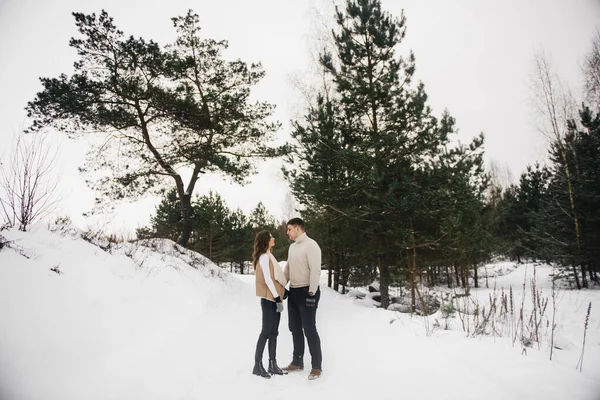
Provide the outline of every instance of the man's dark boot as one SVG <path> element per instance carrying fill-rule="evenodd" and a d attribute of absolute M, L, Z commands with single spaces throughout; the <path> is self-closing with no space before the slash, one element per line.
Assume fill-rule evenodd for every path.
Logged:
<path fill-rule="evenodd" d="M 270 379 L 272 377 L 271 376 L 264 368 L 262 364 L 262 362 L 255 362 L 254 368 L 252 373 L 255 375 L 260 376 L 264 378 Z"/>
<path fill-rule="evenodd" d="M 311 372 L 308 377 L 309 381 L 310 380 L 318 379 L 321 375 L 322 371 L 320 368 L 313 368 L 312 367 Z"/>
<path fill-rule="evenodd" d="M 291 363 L 286 367 L 283 368 L 283 371 L 292 372 L 298 371 L 302 371 L 304 368 L 302 359 L 293 359 Z"/>
<path fill-rule="evenodd" d="M 268 372 L 271 374 L 276 375 L 284 375 L 288 373 L 287 371 L 283 371 L 277 364 L 276 360 L 274 359 L 270 359 L 269 362 Z"/>

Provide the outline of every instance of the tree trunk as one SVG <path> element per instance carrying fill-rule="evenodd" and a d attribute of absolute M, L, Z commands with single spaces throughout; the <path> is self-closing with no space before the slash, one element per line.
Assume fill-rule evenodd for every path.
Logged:
<path fill-rule="evenodd" d="M 409 286 L 411 303 L 411 312 L 414 313 L 416 309 L 416 300 L 415 285 L 415 281 L 413 263 L 412 257 L 410 255 L 407 249 L 407 265 L 409 281 Z"/>
<path fill-rule="evenodd" d="M 415 275 L 414 260 L 409 259 L 409 281 L 410 285 L 411 301 L 411 311 L 413 314 L 416 310 L 416 279 Z"/>
<path fill-rule="evenodd" d="M 335 291 L 339 291 L 339 285 L 342 279 L 341 275 L 339 257 L 337 257 L 336 253 L 331 248 L 330 253 L 330 257 L 332 261 L 333 277 L 333 287 Z"/>
<path fill-rule="evenodd" d="M 135 106 L 139 117 L 142 134 L 145 144 L 163 170 L 167 172 L 175 181 L 179 200 L 181 208 L 182 222 L 182 230 L 176 243 L 182 246 L 187 247 L 193 227 L 191 203 L 191 197 L 199 174 L 202 168 L 206 166 L 206 161 L 200 162 L 196 162 L 188 186 L 187 191 L 184 191 L 184 186 L 183 181 L 180 175 L 176 173 L 172 166 L 165 161 L 151 141 L 146 119 L 138 100 Z"/>
<path fill-rule="evenodd" d="M 590 280 L 598 283 L 597 271 L 596 270 L 597 266 L 595 263 L 591 263 L 589 268 Z"/>
<path fill-rule="evenodd" d="M 410 222 L 411 229 L 412 249 L 412 261 L 409 261 L 410 271 L 411 296 L 411 311 L 413 314 L 416 310 L 416 298 L 415 294 L 416 290 L 416 277 L 417 273 L 416 264 L 416 260 L 417 256 L 415 234 L 412 219 L 411 217 Z"/>
<path fill-rule="evenodd" d="M 335 266 L 333 278 L 334 290 L 337 291 L 339 290 L 339 285 L 343 278 L 342 277 L 341 267 L 337 261 L 335 264 Z"/>
<path fill-rule="evenodd" d="M 586 274 L 586 264 L 584 263 L 582 263 L 580 269 L 581 267 L 582 279 L 582 287 L 584 288 L 588 288 L 588 284 Z"/>
<path fill-rule="evenodd" d="M 348 277 L 350 268 L 346 265 L 346 259 L 345 259 L 343 254 L 339 253 L 336 256 L 337 263 L 336 263 L 340 280 L 341 285 L 342 283 L 342 294 L 346 294 L 346 286 L 348 283 Z"/>
<path fill-rule="evenodd" d="M 581 285 L 579 279 L 577 269 L 575 264 L 573 263 L 572 262 L 572 267 L 574 275 L 574 278 L 576 283 L 577 289 L 581 289 Z"/>
<path fill-rule="evenodd" d="M 244 272 L 244 261 L 240 261 L 239 263 L 240 269 L 240 274 L 242 274 L 243 276 Z"/>
<path fill-rule="evenodd" d="M 184 247 L 187 247 L 191 234 L 193 227 L 192 213 L 191 206 L 190 196 L 184 193 L 183 196 L 180 196 L 180 201 L 182 221 L 182 229 L 177 241 L 177 245 L 178 244 Z"/>
<path fill-rule="evenodd" d="M 332 288 L 334 267 L 332 239 L 331 225 L 329 222 L 327 227 L 328 233 L 328 283 L 327 283 L 329 288 Z M 336 288 L 335 286 L 334 290 L 338 290 L 337 286 Z M 336 278 L 336 282 L 337 284 L 337 280 Z"/>
<path fill-rule="evenodd" d="M 478 279 L 478 269 L 476 265 L 473 266 L 474 272 L 474 286 L 475 288 L 479 288 Z"/>
<path fill-rule="evenodd" d="M 381 257 L 378 257 L 378 265 L 380 277 L 379 284 L 380 282 L 380 288 L 381 302 L 382 308 L 386 309 L 389 305 L 389 290 L 390 274 L 389 267 L 381 262 Z"/>
<path fill-rule="evenodd" d="M 456 287 L 460 287 L 461 286 L 459 270 L 458 264 L 455 261 L 454 266 L 454 274 L 456 281 Z"/>
<path fill-rule="evenodd" d="M 553 136 L 560 154 L 564 168 L 567 186 L 569 200 L 573 221 L 577 247 L 577 256 L 581 256 L 581 235 L 578 214 L 574 199 L 571 170 L 568 162 L 567 151 L 565 147 L 564 139 L 565 135 L 561 130 L 565 128 L 564 121 L 571 119 L 570 111 L 565 101 L 564 94 L 556 91 L 561 89 L 553 86 L 559 84 L 553 76 L 550 69 L 550 65 L 547 59 L 542 56 L 536 56 L 537 71 L 539 83 L 538 94 L 542 99 L 542 105 L 546 111 L 546 117 L 551 125 L 551 132 Z M 580 287 L 578 278 L 575 273 L 578 288 Z M 574 167 L 578 169 L 577 160 Z"/>
<path fill-rule="evenodd" d="M 462 269 L 463 273 L 462 275 L 463 285 L 465 292 L 465 294 L 469 294 L 470 287 L 469 286 L 469 269 L 470 263 L 468 262 L 465 264 L 463 264 Z"/>
<path fill-rule="evenodd" d="M 450 268 L 447 264 L 445 268 L 446 272 L 446 276 L 448 288 L 451 289 L 452 287 L 452 280 L 450 272 Z"/>
<path fill-rule="evenodd" d="M 212 229 L 209 233 L 209 253 L 208 258 L 212 260 L 212 248 L 213 236 Z"/>
<path fill-rule="evenodd" d="M 335 254 L 336 262 L 336 269 L 337 271 L 335 277 L 337 279 L 339 279 L 339 282 L 342 286 L 342 293 L 345 294 L 346 290 L 347 282 L 349 274 L 349 268 L 347 264 L 346 265 L 346 260 L 343 253 L 339 252 Z"/>

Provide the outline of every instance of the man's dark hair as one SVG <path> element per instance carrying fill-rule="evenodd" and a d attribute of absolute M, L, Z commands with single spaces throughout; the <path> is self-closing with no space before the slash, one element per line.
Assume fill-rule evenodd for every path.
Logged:
<path fill-rule="evenodd" d="M 296 217 L 291 219 L 287 222 L 287 225 L 298 226 L 303 230 L 305 230 L 305 226 L 304 221 L 300 218 Z"/>

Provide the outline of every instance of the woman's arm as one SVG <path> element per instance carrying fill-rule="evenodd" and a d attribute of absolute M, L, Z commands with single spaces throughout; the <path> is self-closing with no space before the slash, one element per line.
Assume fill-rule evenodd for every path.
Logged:
<path fill-rule="evenodd" d="M 274 298 L 279 296 L 276 289 L 273 281 L 271 277 L 269 262 L 269 256 L 266 252 L 259 257 L 259 263 L 262 269 L 266 284 Z"/>

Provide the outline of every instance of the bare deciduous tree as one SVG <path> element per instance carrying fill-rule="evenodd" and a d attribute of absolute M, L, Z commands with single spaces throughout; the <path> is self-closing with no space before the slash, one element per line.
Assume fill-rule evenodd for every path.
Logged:
<path fill-rule="evenodd" d="M 514 183 L 514 178 L 511 169 L 506 162 L 503 167 L 497 160 L 491 160 L 488 168 L 490 179 L 489 185 L 486 190 L 486 198 L 491 202 L 495 204 L 499 199 L 503 191 L 509 187 L 510 185 Z"/>
<path fill-rule="evenodd" d="M 20 230 L 25 231 L 29 225 L 38 220 L 43 218 L 55 210 L 59 200 L 58 189 L 58 176 L 56 172 L 58 150 L 48 142 L 47 137 L 41 134 L 26 135 L 21 132 L 15 136 L 10 154 L 3 161 L 0 171 L 0 204 L 5 218 L 10 226 L 18 226 Z"/>
<path fill-rule="evenodd" d="M 585 91 L 586 101 L 588 102 L 597 109 L 600 110 L 600 31 L 597 31 L 592 41 L 592 48 L 585 58 L 583 67 L 583 71 L 585 79 Z"/>
<path fill-rule="evenodd" d="M 318 94 L 323 94 L 328 101 L 333 95 L 333 85 L 332 78 L 325 71 L 320 62 L 320 58 L 324 52 L 335 53 L 335 43 L 330 26 L 336 21 L 332 17 L 335 13 L 335 1 L 311 1 L 309 9 L 310 17 L 310 33 L 306 35 L 306 43 L 309 53 L 309 67 L 291 74 L 289 80 L 292 86 L 296 89 L 303 99 L 304 103 L 295 110 L 295 119 L 301 119 L 306 106 L 309 107 L 315 105 Z"/>
<path fill-rule="evenodd" d="M 298 202 L 289 190 L 286 194 L 282 208 L 282 218 L 285 222 L 298 215 L 299 210 L 300 206 Z"/>
<path fill-rule="evenodd" d="M 574 200 L 572 182 L 572 172 L 567 161 L 567 152 L 572 150 L 566 148 L 564 139 L 567 133 L 569 121 L 575 121 L 575 102 L 570 92 L 553 70 L 549 59 L 542 52 L 535 55 L 535 69 L 532 82 L 536 105 L 540 119 L 538 129 L 551 142 L 556 143 L 565 168 L 566 181 L 571 211 L 575 231 L 577 247 L 579 249 L 581 245 L 580 225 L 577 211 Z"/>
<path fill-rule="evenodd" d="M 568 128 L 568 122 L 576 117 L 576 108 L 574 99 L 567 85 L 561 81 L 560 77 L 554 71 L 550 59 L 542 52 L 535 54 L 534 63 L 534 70 L 532 78 L 532 90 L 534 98 L 534 105 L 537 111 L 538 123 L 538 129 L 549 141 L 560 141 L 564 138 Z"/>

